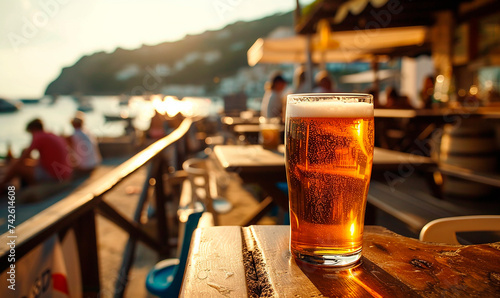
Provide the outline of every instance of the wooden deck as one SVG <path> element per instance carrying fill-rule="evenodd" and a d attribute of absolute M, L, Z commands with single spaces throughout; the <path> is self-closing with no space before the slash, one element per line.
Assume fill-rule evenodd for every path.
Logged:
<path fill-rule="evenodd" d="M 124 248 L 128 238 L 128 234 L 101 215 L 97 215 L 97 224 L 98 245 L 101 261 L 100 268 L 102 287 L 102 297 L 112 297 L 119 271 Z M 258 203 L 253 194 L 242 186 L 239 177 L 235 174 L 228 174 L 216 169 L 212 169 L 222 186 L 222 194 L 233 204 L 233 208 L 230 212 L 220 215 L 220 224 L 230 226 L 241 225 L 245 217 L 253 208 L 257 208 Z M 145 285 L 145 279 L 149 271 L 159 259 L 156 252 L 139 242 L 136 252 L 133 266 L 130 272 L 124 297 L 155 297 L 148 294 Z M 133 216 L 146 173 L 145 169 L 141 169 L 126 180 L 106 196 L 105 201 L 129 218 Z M 266 217 L 259 224 L 275 224 L 272 217 Z M 150 219 L 147 225 L 152 233 L 154 232 L 154 219 Z M 143 217 L 144 222 L 148 221 L 145 213 Z M 169 214 L 169 217 L 173 217 L 177 214 Z"/>

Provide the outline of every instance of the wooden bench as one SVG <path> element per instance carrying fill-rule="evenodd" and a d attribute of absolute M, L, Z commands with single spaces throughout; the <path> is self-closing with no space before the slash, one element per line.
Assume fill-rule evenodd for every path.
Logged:
<path fill-rule="evenodd" d="M 416 191 L 409 193 L 405 193 L 394 189 L 378 181 L 371 181 L 367 202 L 367 215 L 366 224 L 373 224 L 376 219 L 376 209 L 380 210 L 390 215 L 405 224 L 409 230 L 418 235 L 423 226 L 432 220 L 439 218 L 463 215 L 471 215 L 472 210 L 458 206 L 446 201 L 441 200 L 425 193 Z"/>
<path fill-rule="evenodd" d="M 439 170 L 442 174 L 474 182 L 480 183 L 486 185 L 500 188 L 500 175 L 493 173 L 479 172 L 453 165 L 442 164 L 439 166 Z"/>

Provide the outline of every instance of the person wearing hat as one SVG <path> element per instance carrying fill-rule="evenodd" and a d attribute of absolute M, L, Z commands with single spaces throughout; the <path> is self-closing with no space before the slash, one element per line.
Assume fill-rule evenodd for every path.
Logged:
<path fill-rule="evenodd" d="M 261 116 L 268 118 L 273 118 L 278 117 L 281 119 L 283 115 L 283 92 L 287 85 L 287 83 L 280 73 L 277 73 L 272 76 L 270 81 L 266 83 L 266 90 L 262 101 L 261 108 Z"/>
<path fill-rule="evenodd" d="M 97 166 L 101 163 L 102 160 L 95 137 L 88 132 L 83 128 L 84 122 L 84 113 L 78 112 L 71 121 L 74 131 L 73 135 L 70 136 L 68 140 L 72 153 L 73 162 L 73 166 L 78 173 L 83 173 L 83 174 L 91 172 Z"/>

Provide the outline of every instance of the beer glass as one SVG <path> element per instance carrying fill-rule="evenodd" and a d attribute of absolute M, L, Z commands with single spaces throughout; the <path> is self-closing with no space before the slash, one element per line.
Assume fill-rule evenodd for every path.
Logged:
<path fill-rule="evenodd" d="M 280 143 L 281 143 L 280 128 L 281 130 L 280 118 L 276 117 L 277 118 L 272 118 L 260 117 L 259 120 L 260 131 L 259 140 L 262 145 L 264 149 L 273 150 L 277 150 Z"/>
<path fill-rule="evenodd" d="M 344 266 L 356 263 L 361 256 L 364 217 L 372 165 L 374 145 L 374 127 L 373 96 L 366 94 L 316 94 L 288 94 L 286 109 L 285 140 L 285 150 L 287 179 L 289 190 L 291 240 L 289 249 L 295 258 L 309 263 L 328 266 Z"/>

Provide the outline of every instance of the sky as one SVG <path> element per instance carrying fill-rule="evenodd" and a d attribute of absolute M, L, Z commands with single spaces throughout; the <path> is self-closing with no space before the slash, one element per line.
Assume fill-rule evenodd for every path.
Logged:
<path fill-rule="evenodd" d="M 47 85 L 59 76 L 62 68 L 73 65 L 81 56 L 100 51 L 113 52 L 116 48 L 135 49 L 144 44 L 150 45 L 181 39 L 187 34 L 198 34 L 208 30 L 216 30 L 239 20 L 254 20 L 266 16 L 295 9 L 296 0 L 70 0 L 0 0 L 0 98 L 33 98 L 42 96 Z M 300 1 L 306 3 L 312 1 Z"/>

